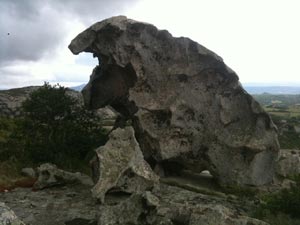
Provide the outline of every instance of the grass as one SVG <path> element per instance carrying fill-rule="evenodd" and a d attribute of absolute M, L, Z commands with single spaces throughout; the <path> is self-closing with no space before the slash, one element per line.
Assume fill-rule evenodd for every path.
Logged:
<path fill-rule="evenodd" d="M 223 192 L 227 194 L 230 194 L 235 195 L 241 198 L 253 198 L 258 194 L 258 190 L 255 188 L 248 187 L 236 186 L 225 186 L 227 187 L 223 187 Z"/>

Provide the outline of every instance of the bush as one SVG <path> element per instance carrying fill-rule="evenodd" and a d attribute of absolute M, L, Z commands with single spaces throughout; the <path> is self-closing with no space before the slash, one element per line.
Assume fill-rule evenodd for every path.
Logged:
<path fill-rule="evenodd" d="M 95 116 L 93 112 L 87 110 L 77 102 L 78 101 L 67 94 L 67 89 L 58 85 L 51 86 L 46 82 L 42 87 L 32 92 L 27 100 L 23 104 L 22 108 L 24 112 L 24 118 L 18 124 L 17 132 L 15 134 L 15 141 L 21 141 L 22 145 L 20 149 L 25 160 L 36 164 L 46 162 L 51 162 L 64 167 L 70 162 L 76 162 L 85 160 L 86 158 L 93 149 L 105 143 L 106 137 L 100 123 L 100 118 Z"/>

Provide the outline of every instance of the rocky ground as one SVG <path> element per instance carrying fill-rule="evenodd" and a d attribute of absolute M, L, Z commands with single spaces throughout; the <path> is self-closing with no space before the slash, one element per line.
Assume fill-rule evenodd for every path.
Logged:
<path fill-rule="evenodd" d="M 237 224 L 237 221 L 241 221 L 241 225 L 251 221 L 255 224 L 264 224 L 248 217 L 247 212 L 253 203 L 242 201 L 232 195 L 215 195 L 212 191 L 210 195 L 198 193 L 206 187 L 198 186 L 198 192 L 197 192 L 174 186 L 183 181 L 173 177 L 174 185 L 161 184 L 157 186 L 152 190 L 131 195 L 119 193 L 109 193 L 106 197 L 106 202 L 102 205 L 93 198 L 89 186 L 79 185 L 74 185 L 60 186 L 34 191 L 30 188 L 17 188 L 8 192 L 4 192 L 0 193 L 0 198 L 26 225 L 79 225 L 98 224 L 114 224 L 157 224 L 161 220 L 162 224 L 232 224 Z"/>
<path fill-rule="evenodd" d="M 65 225 L 96 224 L 95 220 L 96 218 L 97 207 L 95 199 L 92 198 L 89 189 L 81 185 L 76 185 L 72 186 L 56 187 L 37 191 L 34 191 L 30 188 L 19 188 L 6 192 L 0 193 L 0 200 L 3 202 L 14 211 L 17 216 L 27 225 Z"/>

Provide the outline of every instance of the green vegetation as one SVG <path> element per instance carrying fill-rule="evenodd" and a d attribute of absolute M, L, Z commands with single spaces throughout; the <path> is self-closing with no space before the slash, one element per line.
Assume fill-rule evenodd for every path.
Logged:
<path fill-rule="evenodd" d="M 267 93 L 263 93 L 265 94 L 256 94 L 252 96 L 261 104 L 265 106 L 272 104 L 272 101 L 275 105 L 276 104 L 283 106 L 287 106 L 289 107 L 300 103 L 300 95 L 275 95 Z"/>
<path fill-rule="evenodd" d="M 258 190 L 256 188 L 250 187 L 232 186 L 225 186 L 227 187 L 223 187 L 223 192 L 227 194 L 232 194 L 242 198 L 251 198 L 255 197 L 258 193 Z"/>
<path fill-rule="evenodd" d="M 29 98 L 23 104 L 24 117 L 15 119 L 0 118 L 0 167 L 6 162 L 14 162 L 15 167 L 37 166 L 42 163 L 47 162 L 55 163 L 60 167 L 65 169 L 82 171 L 86 169 L 93 150 L 97 147 L 104 144 L 107 138 L 101 126 L 99 118 L 79 104 L 76 99 L 67 94 L 67 89 L 58 85 L 52 86 L 46 83 L 42 87 L 32 92 Z"/>
<path fill-rule="evenodd" d="M 255 209 L 254 215 L 255 217 L 263 220 L 273 225 L 287 225 L 300 224 L 300 181 L 299 176 L 293 178 L 296 182 L 294 186 L 293 184 L 290 189 L 284 189 L 276 193 L 271 194 L 267 195 L 262 198 L 262 202 L 256 210 Z"/>

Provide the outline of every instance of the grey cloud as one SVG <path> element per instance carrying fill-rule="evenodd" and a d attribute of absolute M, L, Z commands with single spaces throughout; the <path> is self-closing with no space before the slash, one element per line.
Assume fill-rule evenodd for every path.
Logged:
<path fill-rule="evenodd" d="M 85 24 L 90 25 L 90 23 L 96 22 L 101 19 L 111 16 L 116 15 L 121 12 L 123 8 L 129 7 L 139 1 L 137 0 L 91 0 L 87 1 L 81 0 L 66 0 L 62 1 L 58 0 L 54 0 L 54 7 L 65 12 L 79 16 L 80 18 Z"/>
<path fill-rule="evenodd" d="M 30 61 L 37 61 L 46 54 L 51 55 L 52 52 L 56 51 L 60 44 L 66 36 L 70 28 L 68 27 L 67 20 L 79 20 L 88 26 L 92 23 L 110 16 L 117 15 L 122 12 L 123 8 L 131 5 L 139 0 L 92 0 L 88 1 L 82 0 L 21 0 L 14 1 L 10 0 L 1 0 L 0 3 L 0 53 L 0 66 L 4 64 L 10 64 L 17 60 Z"/>

